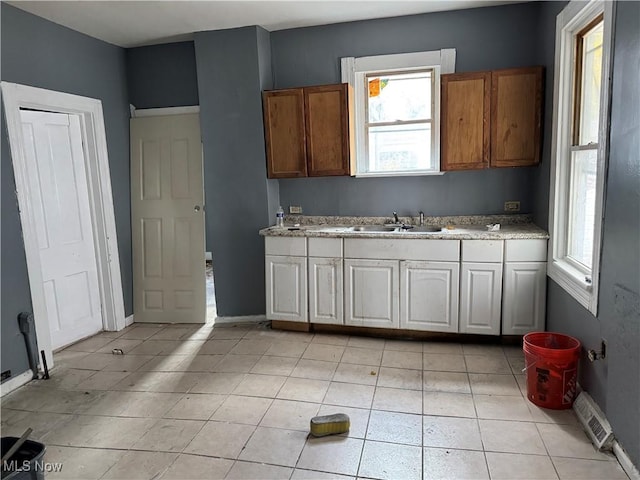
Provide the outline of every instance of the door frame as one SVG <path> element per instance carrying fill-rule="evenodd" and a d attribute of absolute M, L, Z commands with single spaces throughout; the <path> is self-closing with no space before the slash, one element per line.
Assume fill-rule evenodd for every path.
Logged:
<path fill-rule="evenodd" d="M 108 331 L 117 331 L 125 328 L 125 314 L 121 275 L 105 129 L 101 100 L 7 82 L 1 82 L 1 87 L 13 166 L 25 250 L 38 349 L 44 350 L 48 365 L 54 366 L 49 323 L 42 284 L 42 272 L 32 203 L 30 199 L 25 148 L 20 111 L 21 107 L 78 116 L 80 120 L 88 187 L 102 311 L 103 328 Z M 41 369 L 41 358 L 38 363 Z"/>

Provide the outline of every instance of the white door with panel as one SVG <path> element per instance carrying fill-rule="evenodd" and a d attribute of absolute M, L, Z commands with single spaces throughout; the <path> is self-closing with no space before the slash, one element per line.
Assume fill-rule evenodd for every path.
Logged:
<path fill-rule="evenodd" d="M 463 262 L 461 270 L 460 320 L 459 332 L 466 333 L 500 335 L 502 282 L 502 263 L 471 263 Z"/>
<path fill-rule="evenodd" d="M 350 325 L 383 328 L 399 328 L 399 262 L 395 260 L 377 260 L 349 259 L 344 262 L 345 276 L 345 324 Z"/>
<path fill-rule="evenodd" d="M 340 325 L 344 323 L 343 310 L 343 260 L 340 258 L 310 258 L 308 259 L 309 277 L 309 322 L 314 323 L 335 324 Z"/>
<path fill-rule="evenodd" d="M 505 263 L 504 278 L 502 325 L 502 335 L 523 335 L 532 331 L 544 331 L 546 296 L 546 262 L 527 262 L 513 263 Z"/>
<path fill-rule="evenodd" d="M 401 294 L 400 311 L 400 328 L 405 329 L 458 333 L 459 268 L 459 262 L 449 262 L 401 261 L 400 266 L 400 290 Z"/>
<path fill-rule="evenodd" d="M 41 277 L 52 348 L 57 349 L 103 330 L 103 324 L 91 208 L 86 167 L 79 118 L 74 115 L 34 111 L 21 111 L 29 185 L 29 202 L 35 224 L 41 267 Z"/>
<path fill-rule="evenodd" d="M 299 322 L 307 322 L 307 257 L 265 255 L 266 287 L 266 319 Z"/>
<path fill-rule="evenodd" d="M 131 118 L 131 193 L 134 293 L 134 318 L 136 322 L 204 323 L 206 318 L 203 169 L 199 114 Z"/>

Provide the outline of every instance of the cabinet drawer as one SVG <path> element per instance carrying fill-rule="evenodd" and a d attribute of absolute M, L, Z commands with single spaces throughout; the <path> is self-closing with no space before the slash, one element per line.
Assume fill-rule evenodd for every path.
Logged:
<path fill-rule="evenodd" d="M 307 254 L 306 238 L 300 237 L 271 237 L 267 236 L 265 239 L 265 254 L 268 255 L 291 256 L 306 256 Z"/>
<path fill-rule="evenodd" d="M 342 258 L 343 254 L 342 247 L 342 238 L 308 238 L 308 255 L 311 257 L 337 257 Z"/>
<path fill-rule="evenodd" d="M 505 262 L 543 262 L 547 260 L 547 239 L 523 239 L 519 240 L 505 240 Z"/>
<path fill-rule="evenodd" d="M 344 240 L 344 246 L 345 258 L 380 259 L 448 261 L 459 261 L 460 240 L 424 239 L 359 239 L 349 238 Z"/>
<path fill-rule="evenodd" d="M 471 262 L 503 263 L 503 240 L 462 240 L 462 261 Z"/>

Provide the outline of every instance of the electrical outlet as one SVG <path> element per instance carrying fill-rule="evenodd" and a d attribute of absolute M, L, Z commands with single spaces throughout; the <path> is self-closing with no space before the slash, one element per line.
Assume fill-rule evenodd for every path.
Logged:
<path fill-rule="evenodd" d="M 507 201 L 505 202 L 504 203 L 504 211 L 507 212 L 519 212 L 520 210 L 520 201 Z"/>
<path fill-rule="evenodd" d="M 292 214 L 302 214 L 302 207 L 300 206 L 289 205 L 289 213 Z"/>

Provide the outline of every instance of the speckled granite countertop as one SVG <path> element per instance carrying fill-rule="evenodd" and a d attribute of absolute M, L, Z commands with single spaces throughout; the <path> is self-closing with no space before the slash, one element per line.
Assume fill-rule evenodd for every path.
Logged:
<path fill-rule="evenodd" d="M 393 222 L 390 217 L 350 217 L 308 216 L 286 216 L 284 228 L 270 227 L 260 230 L 260 235 L 265 236 L 351 238 L 376 238 L 473 239 L 501 240 L 508 239 L 549 239 L 548 233 L 532 223 L 530 215 L 495 215 L 491 216 L 469 216 L 425 217 L 425 225 L 440 227 L 441 231 L 431 232 L 420 232 L 398 228 L 393 231 L 354 231 L 352 227 L 362 225 L 383 225 Z M 417 217 L 399 217 L 400 222 L 406 225 L 417 225 L 418 221 Z M 488 231 L 487 225 L 501 223 L 501 228 L 497 231 Z"/>

